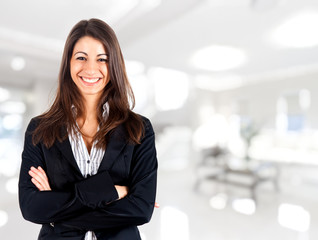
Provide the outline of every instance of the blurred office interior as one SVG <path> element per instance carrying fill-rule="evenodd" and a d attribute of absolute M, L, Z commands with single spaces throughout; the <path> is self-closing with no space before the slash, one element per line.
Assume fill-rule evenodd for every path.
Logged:
<path fill-rule="evenodd" d="M 157 202 L 162 206 L 155 210 L 151 223 L 140 227 L 143 240 L 282 240 L 313 240 L 318 239 L 318 123 L 318 2 L 313 0 L 78 0 L 61 1 L 18 0 L 0 1 L 0 221 L 0 239 L 36 239 L 40 226 L 26 221 L 21 216 L 17 200 L 17 185 L 24 131 L 31 118 L 45 111 L 54 97 L 60 61 L 65 39 L 72 26 L 82 19 L 99 18 L 110 24 L 117 34 L 121 45 L 129 78 L 134 90 L 137 104 L 134 111 L 149 117 L 155 127 L 159 166 Z"/>

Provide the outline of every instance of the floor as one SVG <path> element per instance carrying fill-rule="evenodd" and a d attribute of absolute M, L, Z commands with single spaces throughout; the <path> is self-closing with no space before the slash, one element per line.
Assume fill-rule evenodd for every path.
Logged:
<path fill-rule="evenodd" d="M 257 197 L 257 204 L 252 200 L 248 189 L 215 182 L 211 180 L 202 181 L 199 187 L 195 188 L 195 182 L 197 177 L 196 162 L 178 160 L 179 164 L 173 161 L 161 160 L 158 179 L 158 193 L 157 200 L 161 205 L 159 209 L 155 209 L 151 222 L 139 228 L 144 240 L 256 240 L 314 240 L 318 239 L 318 209 L 317 205 L 318 199 L 318 168 L 293 166 L 283 166 L 279 181 L 280 188 L 277 192 L 271 183 L 265 183 L 259 186 L 256 191 Z M 8 178 L 1 175 L 0 180 L 1 195 L 0 202 L 0 233 L 1 239 L 17 239 L 32 240 L 36 239 L 40 226 L 26 221 L 22 218 L 18 207 L 16 187 L 17 178 Z M 204 169 L 209 173 L 209 166 Z"/>
<path fill-rule="evenodd" d="M 318 209 L 317 205 L 318 197 L 318 180 L 317 175 L 318 169 L 295 166 L 286 166 L 281 173 L 279 181 L 280 188 L 277 192 L 271 183 L 262 183 L 256 191 L 257 197 L 256 205 L 250 198 L 250 191 L 247 189 L 214 182 L 209 180 L 202 182 L 200 188 L 195 190 L 193 188 L 196 176 L 193 166 L 177 171 L 160 171 L 159 178 L 158 200 L 161 205 L 160 210 L 156 209 L 151 223 L 140 228 L 147 240 L 168 240 L 172 239 L 193 240 L 280 240 L 313 240 L 318 239 Z"/>

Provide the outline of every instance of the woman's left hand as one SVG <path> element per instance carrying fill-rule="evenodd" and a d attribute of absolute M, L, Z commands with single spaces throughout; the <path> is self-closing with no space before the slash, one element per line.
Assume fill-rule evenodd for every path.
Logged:
<path fill-rule="evenodd" d="M 34 185 L 41 191 L 51 191 L 51 190 L 47 176 L 45 172 L 40 166 L 37 168 L 36 168 L 32 166 L 28 173 L 32 178 L 31 180 Z"/>

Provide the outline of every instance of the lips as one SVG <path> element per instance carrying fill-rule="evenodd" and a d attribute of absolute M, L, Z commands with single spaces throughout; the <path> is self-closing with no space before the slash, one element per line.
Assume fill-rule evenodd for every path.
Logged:
<path fill-rule="evenodd" d="M 96 77 L 98 78 L 90 78 L 84 77 L 80 77 L 84 82 L 89 83 L 94 83 L 98 82 L 101 78 Z"/>

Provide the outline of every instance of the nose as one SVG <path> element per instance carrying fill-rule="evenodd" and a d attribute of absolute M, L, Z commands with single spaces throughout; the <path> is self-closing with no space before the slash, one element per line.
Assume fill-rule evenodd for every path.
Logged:
<path fill-rule="evenodd" d="M 84 66 L 84 70 L 85 74 L 90 75 L 88 76 L 94 75 L 97 71 L 98 73 L 98 65 L 99 64 L 95 63 L 95 61 L 88 60 L 88 62 L 87 60 Z"/>

